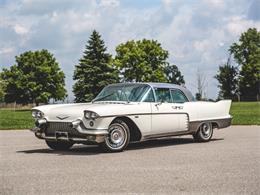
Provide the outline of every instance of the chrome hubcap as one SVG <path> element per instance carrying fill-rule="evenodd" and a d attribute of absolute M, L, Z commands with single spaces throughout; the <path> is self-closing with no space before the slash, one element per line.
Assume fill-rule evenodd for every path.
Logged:
<path fill-rule="evenodd" d="M 109 134 L 106 140 L 108 144 L 111 148 L 119 148 L 123 146 L 126 140 L 126 132 L 123 126 L 122 126 L 118 124 L 114 125 L 110 125 L 112 126 L 109 128 Z"/>
<path fill-rule="evenodd" d="M 211 128 L 210 124 L 206 123 L 201 126 L 201 131 L 204 138 L 206 138 L 210 137 L 212 129 Z"/>
<path fill-rule="evenodd" d="M 115 144 L 118 144 L 122 142 L 124 138 L 123 133 L 121 129 L 115 128 L 117 129 L 113 129 L 111 133 L 110 138 L 111 142 Z"/>

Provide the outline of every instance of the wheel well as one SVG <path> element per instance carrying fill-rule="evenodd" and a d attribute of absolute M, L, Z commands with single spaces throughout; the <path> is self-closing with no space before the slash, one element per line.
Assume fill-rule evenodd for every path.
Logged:
<path fill-rule="evenodd" d="M 219 127 L 218 123 L 217 122 L 213 122 L 209 121 L 210 124 L 211 122 L 212 128 L 212 129 L 216 129 L 214 128 L 218 129 Z M 195 133 L 197 133 L 202 124 L 206 123 L 204 122 L 200 123 L 197 127 L 197 129 Z"/>
<path fill-rule="evenodd" d="M 121 116 L 123 117 L 118 117 L 114 119 L 111 123 L 115 122 L 114 121 L 119 119 L 123 121 L 128 125 L 130 132 L 130 141 L 140 141 L 142 136 L 142 135 L 139 128 L 138 127 L 131 119 L 125 116 Z"/>
<path fill-rule="evenodd" d="M 218 129 L 219 127 L 218 123 L 216 122 L 211 122 L 212 125 L 212 129 L 216 129 L 214 128 Z"/>

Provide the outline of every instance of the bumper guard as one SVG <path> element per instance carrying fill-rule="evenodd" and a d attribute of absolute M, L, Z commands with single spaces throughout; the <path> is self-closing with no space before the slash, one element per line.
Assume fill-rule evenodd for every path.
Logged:
<path fill-rule="evenodd" d="M 84 142 L 88 141 L 100 143 L 104 141 L 104 138 L 108 133 L 107 129 L 92 129 L 84 128 L 84 126 L 82 124 L 82 120 L 78 119 L 72 122 L 71 123 L 71 127 L 77 131 L 81 134 L 86 135 L 86 138 L 68 137 L 58 137 L 57 139 L 57 136 L 46 136 L 44 132 L 44 127 L 47 123 L 48 122 L 44 119 L 41 119 L 35 122 L 36 126 L 30 130 L 35 133 L 35 136 L 40 139 L 55 140 L 69 141 L 80 142 Z"/>

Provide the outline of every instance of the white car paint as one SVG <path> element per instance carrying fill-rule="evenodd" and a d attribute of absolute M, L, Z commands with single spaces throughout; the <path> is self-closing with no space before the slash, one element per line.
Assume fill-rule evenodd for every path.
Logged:
<path fill-rule="evenodd" d="M 152 137 L 167 135 L 175 135 L 194 134 L 205 120 L 209 122 L 216 128 L 224 128 L 230 125 L 232 116 L 230 116 L 229 112 L 231 104 L 231 100 L 223 100 L 216 102 L 194 101 L 189 98 L 187 99 L 191 100 L 183 103 L 145 102 L 107 101 L 101 101 L 75 104 L 57 104 L 34 107 L 33 110 L 39 111 L 43 113 L 43 118 L 47 123 L 64 124 L 74 124 L 74 126 L 65 128 L 68 129 L 73 128 L 83 135 L 88 135 L 93 133 L 93 136 L 101 136 L 100 134 L 105 137 L 112 122 L 117 118 L 127 118 L 135 124 L 140 132 L 142 140 Z M 98 117 L 94 119 L 86 119 L 84 116 L 84 111 L 89 111 L 98 114 Z M 37 127 L 33 130 L 37 137 L 47 139 L 44 135 L 43 129 Z M 179 90 L 183 89 L 183 93 L 190 94 L 186 89 L 179 87 Z M 161 86 L 158 83 L 155 87 Z M 64 129 L 55 129 L 59 131 Z M 173 86 L 168 84 L 165 86 Z M 80 123 L 82 126 L 78 127 Z"/>
<path fill-rule="evenodd" d="M 50 122 L 61 122 L 61 120 L 56 117 L 58 116 L 70 116 L 62 121 L 62 122 L 71 122 L 81 118 L 86 128 L 103 129 L 107 129 L 112 121 L 119 116 L 127 116 L 136 123 L 143 135 L 169 132 L 174 131 L 183 131 L 188 130 L 188 122 L 189 122 L 230 118 L 229 111 L 231 103 L 231 100 L 223 100 L 216 102 L 206 102 L 200 101 L 180 103 L 160 103 L 162 104 L 142 102 L 118 103 L 105 102 L 91 103 L 69 104 L 51 105 L 41 106 L 33 108 L 34 110 L 38 110 L 43 112 L 46 119 Z M 96 112 L 101 118 L 96 119 L 93 127 L 89 127 L 90 120 L 85 119 L 83 115 L 84 110 Z M 138 118 L 134 117 L 138 115 Z"/>

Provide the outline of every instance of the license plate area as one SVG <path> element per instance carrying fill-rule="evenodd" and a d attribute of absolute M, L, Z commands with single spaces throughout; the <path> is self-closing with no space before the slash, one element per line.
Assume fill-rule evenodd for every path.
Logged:
<path fill-rule="evenodd" d="M 65 140 L 63 139 L 69 140 L 68 132 L 66 132 L 56 131 L 55 134 L 56 139 L 59 140 L 60 139 L 61 140 Z"/>

